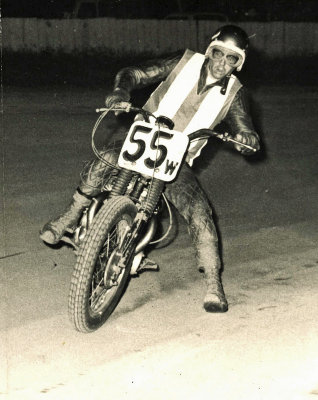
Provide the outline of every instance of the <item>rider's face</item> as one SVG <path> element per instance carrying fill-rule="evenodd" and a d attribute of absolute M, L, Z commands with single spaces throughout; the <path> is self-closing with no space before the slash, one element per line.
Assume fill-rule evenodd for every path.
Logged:
<path fill-rule="evenodd" d="M 211 48 L 208 55 L 209 59 L 208 67 L 211 74 L 215 79 L 219 80 L 231 73 L 234 69 L 238 67 L 242 61 L 242 57 L 237 53 L 231 50 L 229 50 L 221 46 L 216 46 Z"/>

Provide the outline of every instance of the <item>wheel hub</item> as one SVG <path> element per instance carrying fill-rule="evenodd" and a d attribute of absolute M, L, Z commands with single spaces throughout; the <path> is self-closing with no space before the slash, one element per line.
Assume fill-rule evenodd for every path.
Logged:
<path fill-rule="evenodd" d="M 104 278 L 104 284 L 106 289 L 108 289 L 114 286 L 117 286 L 118 284 L 117 280 L 121 272 L 123 267 L 120 267 L 120 264 L 122 257 L 121 253 L 119 251 L 117 247 L 110 256 L 105 269 Z"/>

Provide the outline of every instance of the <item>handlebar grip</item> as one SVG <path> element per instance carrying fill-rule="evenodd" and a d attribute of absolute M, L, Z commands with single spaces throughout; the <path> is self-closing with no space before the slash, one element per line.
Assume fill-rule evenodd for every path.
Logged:
<path fill-rule="evenodd" d="M 113 106 L 110 108 L 97 108 L 96 111 L 97 112 L 113 111 L 116 112 L 120 111 L 127 112 L 127 113 L 134 109 L 131 104 L 132 103 L 126 102 L 121 102 L 117 103 Z"/>
<path fill-rule="evenodd" d="M 117 111 L 122 111 L 129 112 L 132 106 L 133 105 L 129 102 L 127 102 L 123 101 L 123 102 L 116 103 L 114 107 Z"/>
<path fill-rule="evenodd" d="M 215 136 L 222 140 L 226 142 L 229 142 L 239 146 L 250 150 L 254 152 L 258 151 L 253 147 L 251 146 L 238 141 L 232 138 L 229 133 L 221 134 L 217 134 L 217 132 Z"/>
<path fill-rule="evenodd" d="M 258 150 L 253 147 L 248 145 L 240 142 L 231 138 L 228 138 L 226 141 L 230 142 L 237 145 L 241 147 L 243 147 L 252 151 L 255 152 Z"/>

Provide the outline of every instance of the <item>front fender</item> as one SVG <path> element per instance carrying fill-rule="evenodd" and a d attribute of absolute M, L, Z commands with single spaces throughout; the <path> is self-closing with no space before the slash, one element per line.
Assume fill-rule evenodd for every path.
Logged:
<path fill-rule="evenodd" d="M 102 192 L 93 198 L 90 205 L 85 209 L 78 225 L 74 232 L 74 241 L 77 246 L 82 242 L 96 215 L 102 206 L 108 195 L 108 192 Z"/>

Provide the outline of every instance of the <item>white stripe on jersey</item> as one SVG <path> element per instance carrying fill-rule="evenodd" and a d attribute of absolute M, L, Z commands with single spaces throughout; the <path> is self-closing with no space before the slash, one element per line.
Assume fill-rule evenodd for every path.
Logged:
<path fill-rule="evenodd" d="M 227 98 L 231 88 L 235 81 L 235 78 L 231 77 L 228 84 L 226 95 L 220 94 L 220 87 L 218 86 L 213 87 L 205 98 L 202 102 L 198 110 L 189 123 L 183 132 L 189 134 L 199 129 L 209 128 L 213 123 L 217 117 L 219 113 L 223 107 L 226 99 Z M 207 140 L 203 140 L 195 141 L 190 144 L 188 151 L 188 162 L 191 167 L 194 161 L 193 160 L 199 156 L 203 147 L 207 144 Z"/>
<path fill-rule="evenodd" d="M 231 77 L 228 84 L 226 95 L 220 94 L 220 86 L 216 86 L 211 89 L 207 95 L 203 100 L 199 108 L 183 132 L 188 134 L 197 130 L 207 128 L 211 126 L 220 112 L 223 106 L 233 84 L 234 84 L 235 78 Z"/>
<path fill-rule="evenodd" d="M 174 80 L 168 89 L 163 98 L 160 102 L 158 108 L 154 113 L 155 116 L 164 115 L 172 119 L 187 97 L 188 95 L 199 80 L 201 68 L 198 68 L 198 64 L 202 65 L 204 58 L 203 54 L 195 53 L 186 64 L 179 73 Z"/>

